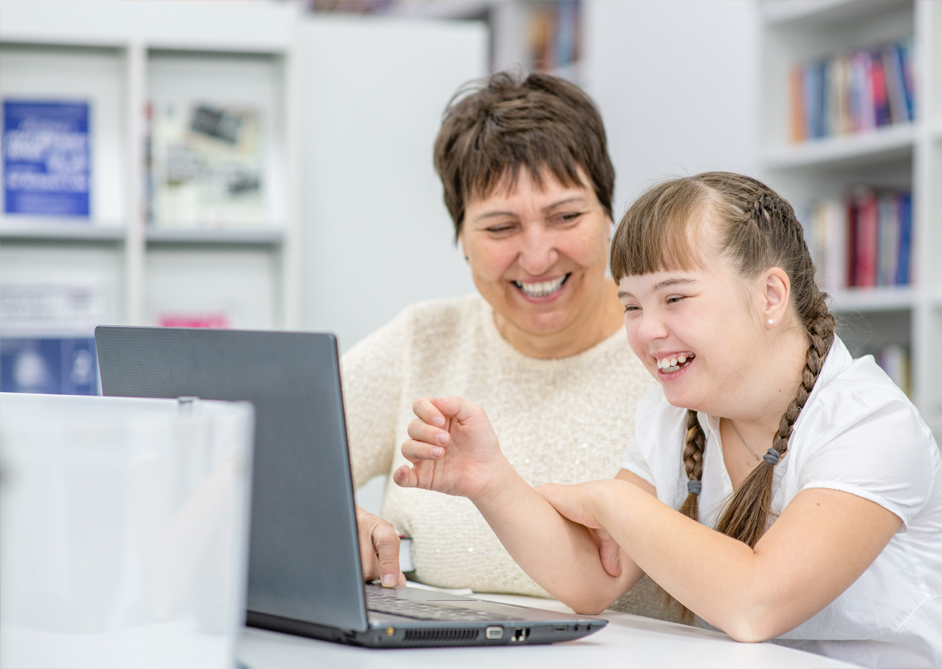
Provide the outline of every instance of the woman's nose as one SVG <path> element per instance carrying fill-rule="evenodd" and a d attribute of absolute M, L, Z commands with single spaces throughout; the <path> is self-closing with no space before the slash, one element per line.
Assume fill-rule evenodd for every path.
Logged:
<path fill-rule="evenodd" d="M 560 256 L 555 244 L 555 240 L 553 235 L 542 229 L 542 226 L 533 226 L 523 237 L 523 245 L 519 252 L 518 261 L 521 267 L 529 274 L 533 276 L 541 276 L 549 272 Z"/>

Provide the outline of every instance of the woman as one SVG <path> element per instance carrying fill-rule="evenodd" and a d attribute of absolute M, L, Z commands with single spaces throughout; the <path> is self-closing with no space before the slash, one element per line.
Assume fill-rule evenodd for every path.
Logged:
<path fill-rule="evenodd" d="M 400 485 L 426 487 L 471 498 L 516 560 L 543 587 L 580 612 L 600 611 L 646 573 L 702 620 L 743 641 L 773 640 L 868 666 L 942 666 L 942 462 L 935 441 L 913 405 L 869 357 L 854 361 L 834 332 L 834 321 L 814 281 L 814 269 L 792 208 L 762 183 L 736 174 L 709 173 L 656 185 L 627 211 L 612 243 L 612 262 L 631 348 L 661 385 L 640 402 L 635 432 L 617 479 L 533 490 L 512 471 L 481 408 L 459 398 L 419 399 L 403 452 L 415 467 L 401 467 L 394 476 Z"/>
<path fill-rule="evenodd" d="M 618 469 L 620 453 L 633 428 L 634 406 L 653 383 L 619 335 L 623 313 L 614 286 L 606 274 L 614 176 L 601 119 L 590 99 L 573 84 L 552 76 L 533 74 L 521 82 L 506 74 L 495 74 L 482 86 L 462 90 L 446 111 L 435 147 L 435 164 L 443 184 L 446 202 L 479 295 L 415 305 L 352 349 L 343 358 L 344 386 L 355 484 L 359 486 L 377 474 L 389 474 L 405 461 L 396 453 L 412 418 L 411 401 L 418 395 L 461 394 L 494 409 L 492 417 L 504 437 L 505 452 L 531 485 L 554 481 L 575 483 L 613 475 Z M 546 595 L 515 564 L 467 499 L 429 500 L 424 494 L 387 485 L 382 514 L 395 528 L 361 510 L 358 515 L 365 576 L 394 586 L 399 577 L 397 531 L 412 537 L 412 556 L 418 580 L 442 587 L 469 587 L 478 591 Z M 632 612 L 660 615 L 659 599 L 640 589 L 623 605 Z"/>

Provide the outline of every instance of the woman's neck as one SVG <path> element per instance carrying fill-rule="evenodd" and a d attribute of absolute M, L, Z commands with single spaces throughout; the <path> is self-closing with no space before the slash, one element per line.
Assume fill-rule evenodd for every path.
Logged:
<path fill-rule="evenodd" d="M 561 358 L 579 354 L 595 346 L 611 336 L 623 326 L 624 320 L 623 308 L 617 295 L 618 287 L 613 283 L 607 280 L 597 294 L 596 298 L 582 308 L 578 317 L 562 329 L 548 334 L 533 334 L 520 329 L 494 311 L 494 322 L 501 336 L 520 352 L 530 357 L 546 359 Z"/>

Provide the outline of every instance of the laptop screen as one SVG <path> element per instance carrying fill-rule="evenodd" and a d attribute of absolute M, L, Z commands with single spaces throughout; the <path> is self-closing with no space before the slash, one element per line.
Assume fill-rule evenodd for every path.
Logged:
<path fill-rule="evenodd" d="M 196 329 L 98 326 L 95 333 L 103 393 L 110 396 L 170 398 L 193 396 L 207 399 L 252 401 L 256 417 L 247 607 L 249 611 L 361 631 L 367 628 L 356 526 L 353 487 L 350 476 L 338 477 L 337 471 L 350 471 L 345 428 L 336 338 L 329 334 Z"/>

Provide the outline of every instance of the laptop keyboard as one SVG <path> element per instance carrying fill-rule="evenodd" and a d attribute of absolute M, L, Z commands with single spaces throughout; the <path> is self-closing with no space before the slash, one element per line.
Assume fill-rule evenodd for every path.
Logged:
<path fill-rule="evenodd" d="M 432 603 L 398 598 L 394 595 L 368 587 L 366 591 L 367 598 L 366 603 L 369 610 L 417 619 L 443 621 L 470 621 L 475 622 L 488 621 L 515 620 L 507 616 L 453 605 L 449 603 L 437 602 Z"/>

